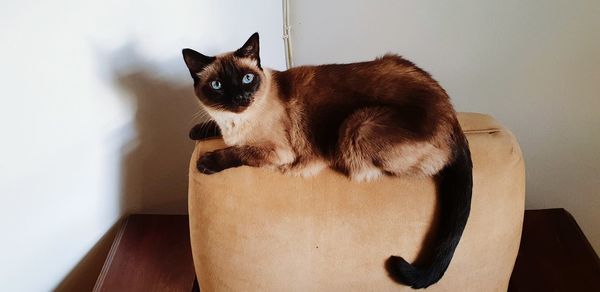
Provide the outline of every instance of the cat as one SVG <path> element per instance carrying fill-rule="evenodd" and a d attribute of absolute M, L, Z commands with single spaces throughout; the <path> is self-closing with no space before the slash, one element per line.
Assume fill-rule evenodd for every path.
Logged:
<path fill-rule="evenodd" d="M 204 154 L 197 162 L 197 169 L 204 174 L 213 174 L 229 168 L 243 166 L 272 168 L 293 175 L 312 176 L 328 166 L 345 174 L 355 181 L 371 181 L 385 175 L 415 175 L 435 178 L 438 186 L 440 209 L 440 224 L 431 258 L 426 264 L 412 265 L 399 256 L 390 256 L 384 264 L 391 278 L 397 282 L 415 288 L 425 288 L 439 281 L 448 267 L 461 237 L 470 212 L 472 188 L 472 163 L 469 147 L 447 93 L 428 73 L 400 56 L 389 54 L 368 62 L 295 67 L 285 71 L 277 71 L 262 67 L 259 52 L 259 35 L 255 32 L 238 50 L 215 56 L 206 56 L 191 49 L 182 49 L 183 57 L 193 80 L 195 93 L 204 109 L 216 123 L 228 147 Z"/>

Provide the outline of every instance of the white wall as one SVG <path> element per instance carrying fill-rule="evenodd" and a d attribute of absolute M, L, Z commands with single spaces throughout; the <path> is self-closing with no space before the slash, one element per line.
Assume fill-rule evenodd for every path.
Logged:
<path fill-rule="evenodd" d="M 188 159 L 193 144 L 187 140 L 187 130 L 193 125 L 192 116 L 197 110 L 190 79 L 180 54 L 182 47 L 192 47 L 207 54 L 236 49 L 255 31 L 260 31 L 263 62 L 266 66 L 283 69 L 285 65 L 283 50 L 281 4 L 278 0 L 263 1 L 259 4 L 236 1 L 206 1 L 180 0 L 164 2 L 132 1 L 24 1 L 11 0 L 3 2 L 0 9 L 0 145 L 0 229 L 2 233 L 0 244 L 0 291 L 44 291 L 56 287 L 122 214 L 130 212 L 178 213 L 186 212 Z"/>
<path fill-rule="evenodd" d="M 600 1 L 520 0 L 493 1 L 489 0 L 425 1 L 414 0 L 406 1 L 387 0 L 365 1 L 357 0 L 335 1 L 304 0 L 291 2 L 292 33 L 295 65 L 368 60 L 388 52 L 397 52 L 414 61 L 432 74 L 450 93 L 458 110 L 490 113 L 515 132 L 524 152 L 527 170 L 527 208 L 563 207 L 572 213 L 597 251 L 600 252 L 600 133 Z"/>

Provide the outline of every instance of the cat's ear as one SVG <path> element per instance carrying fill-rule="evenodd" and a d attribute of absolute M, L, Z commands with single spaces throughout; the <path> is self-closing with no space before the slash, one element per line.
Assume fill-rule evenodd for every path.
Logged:
<path fill-rule="evenodd" d="M 258 61 L 258 65 L 260 68 L 259 46 L 259 36 L 258 32 L 255 32 L 246 42 L 243 46 L 234 52 L 234 55 L 238 57 L 243 57 L 250 58 L 254 59 Z"/>
<path fill-rule="evenodd" d="M 206 56 L 198 52 L 188 48 L 182 50 L 183 57 L 186 64 L 190 72 L 193 76 L 197 73 L 201 72 L 202 70 L 217 58 Z"/>

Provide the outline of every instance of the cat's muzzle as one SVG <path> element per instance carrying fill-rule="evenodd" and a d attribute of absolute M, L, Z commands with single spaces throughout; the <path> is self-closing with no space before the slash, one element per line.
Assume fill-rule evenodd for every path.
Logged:
<path fill-rule="evenodd" d="M 252 101 L 252 96 L 238 95 L 234 98 L 233 102 L 238 106 L 242 106 L 244 107 L 250 105 L 250 104 Z"/>

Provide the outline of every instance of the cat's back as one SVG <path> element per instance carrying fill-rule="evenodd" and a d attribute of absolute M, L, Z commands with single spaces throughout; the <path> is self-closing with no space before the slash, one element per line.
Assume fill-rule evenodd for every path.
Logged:
<path fill-rule="evenodd" d="M 301 66 L 273 74 L 280 91 L 281 97 L 286 100 L 295 100 L 300 99 L 308 103 L 335 103 L 342 102 L 346 104 L 359 104 L 375 102 L 400 102 L 405 99 L 414 97 L 416 92 L 428 92 L 445 98 L 445 92 L 433 78 L 425 71 L 418 67 L 412 62 L 397 55 L 389 54 L 371 61 L 341 64 L 330 64 L 311 66 Z"/>

